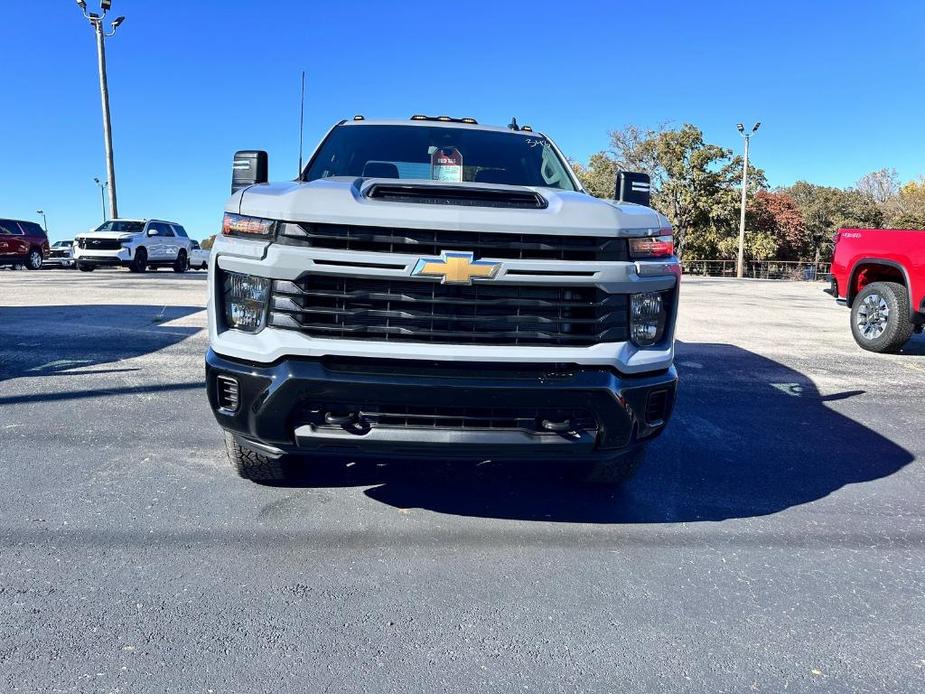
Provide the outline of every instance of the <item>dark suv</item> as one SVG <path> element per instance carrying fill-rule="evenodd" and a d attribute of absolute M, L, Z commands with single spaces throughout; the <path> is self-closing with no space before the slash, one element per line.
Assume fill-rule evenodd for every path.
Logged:
<path fill-rule="evenodd" d="M 28 221 L 0 219 L 0 265 L 23 265 L 29 269 L 36 270 L 41 268 L 43 261 L 49 256 L 49 245 L 46 233 L 38 223 Z"/>

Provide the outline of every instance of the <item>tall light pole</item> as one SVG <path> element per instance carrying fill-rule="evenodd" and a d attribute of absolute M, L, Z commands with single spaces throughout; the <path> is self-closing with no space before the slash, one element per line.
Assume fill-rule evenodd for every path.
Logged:
<path fill-rule="evenodd" d="M 43 219 L 43 225 L 45 233 L 47 234 L 48 229 L 47 228 L 47 219 L 45 214 L 43 210 L 39 209 L 40 210 L 36 210 L 36 214 L 42 215 Z"/>
<path fill-rule="evenodd" d="M 112 0 L 101 0 L 101 14 L 87 12 L 86 0 L 77 0 L 78 5 L 94 30 L 96 35 L 97 43 L 99 75 L 102 106 L 104 140 L 109 188 L 110 211 L 113 218 L 118 218 L 115 174 L 114 167 L 108 87 L 106 70 L 105 39 L 113 36 L 117 28 L 124 21 L 125 17 L 121 16 L 112 21 L 110 30 L 107 34 L 104 25 L 104 19 L 107 13 L 111 8 Z"/>
<path fill-rule="evenodd" d="M 749 145 L 751 136 L 757 132 L 760 126 L 760 122 L 756 122 L 751 131 L 746 133 L 743 123 L 737 124 L 737 129 L 744 139 L 744 155 L 742 184 L 741 207 L 738 254 L 737 269 L 737 277 L 740 278 L 744 277 L 745 233 L 746 208 L 747 196 L 747 179 L 748 167 Z"/>
<path fill-rule="evenodd" d="M 106 209 L 105 200 L 105 190 L 109 185 L 108 181 L 103 182 L 98 178 L 94 178 L 95 183 L 99 186 L 100 190 L 101 197 L 102 219 L 103 223 L 107 221 Z"/>

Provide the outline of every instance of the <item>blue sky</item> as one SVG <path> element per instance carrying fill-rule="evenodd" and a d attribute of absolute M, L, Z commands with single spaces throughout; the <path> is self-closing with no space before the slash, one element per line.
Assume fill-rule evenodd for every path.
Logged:
<path fill-rule="evenodd" d="M 801 179 L 845 187 L 873 169 L 892 165 L 905 180 L 925 173 L 924 3 L 920 2 L 597 2 L 422 2 L 287 0 L 268 2 L 228 0 L 163 1 L 113 0 L 113 14 L 128 16 L 116 37 L 107 43 L 120 212 L 123 216 L 171 218 L 184 224 L 195 238 L 216 232 L 229 187 L 232 152 L 240 148 L 268 149 L 272 179 L 293 178 L 297 168 L 299 71 L 308 71 L 305 129 L 306 155 L 333 122 L 360 112 L 372 117 L 405 117 L 417 112 L 474 116 L 482 122 L 506 124 L 513 115 L 552 136 L 568 156 L 581 160 L 607 145 L 607 130 L 631 123 L 652 127 L 663 121 L 696 123 L 710 141 L 740 149 L 735 123 L 763 121 L 751 153 L 775 186 Z M 33 0 L 7 6 L 0 77 L 2 151 L 0 216 L 36 219 L 35 209 L 45 208 L 52 238 L 67 238 L 100 222 L 100 201 L 93 177 L 105 178 L 94 35 L 72 0 Z"/>

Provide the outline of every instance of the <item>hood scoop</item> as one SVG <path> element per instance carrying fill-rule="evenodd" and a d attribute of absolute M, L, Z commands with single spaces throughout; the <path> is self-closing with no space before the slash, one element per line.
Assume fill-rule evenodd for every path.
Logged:
<path fill-rule="evenodd" d="M 426 184 L 420 185 L 388 183 L 374 183 L 364 192 L 369 199 L 390 202 L 439 205 L 452 205 L 476 207 L 530 209 L 545 209 L 548 205 L 547 200 L 537 192 L 522 189 L 485 187 L 477 185 L 439 185 Z"/>

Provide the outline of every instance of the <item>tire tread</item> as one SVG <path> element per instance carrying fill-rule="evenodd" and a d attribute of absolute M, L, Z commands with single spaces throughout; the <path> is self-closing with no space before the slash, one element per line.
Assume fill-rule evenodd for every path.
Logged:
<path fill-rule="evenodd" d="M 240 477 L 253 481 L 271 482 L 284 480 L 286 476 L 284 461 L 280 459 L 275 459 L 240 445 L 232 434 L 225 430 L 224 437 L 227 456 L 232 466 Z"/>

